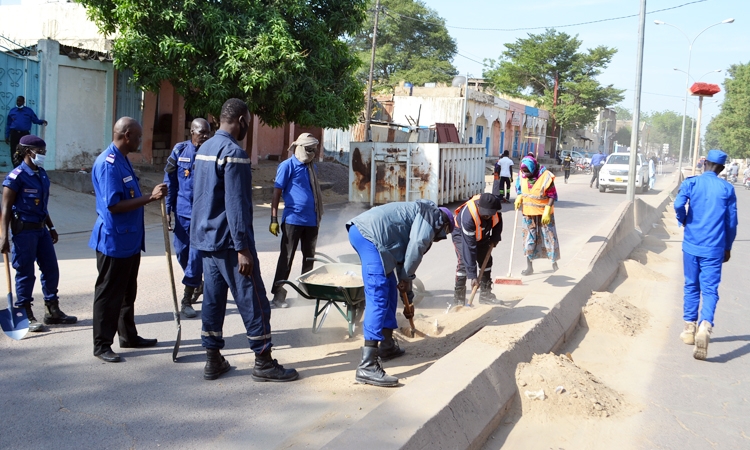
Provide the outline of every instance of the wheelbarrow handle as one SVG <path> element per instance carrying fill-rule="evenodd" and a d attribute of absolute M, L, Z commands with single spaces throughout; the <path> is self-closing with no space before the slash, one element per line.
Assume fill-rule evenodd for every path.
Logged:
<path fill-rule="evenodd" d="M 319 252 L 315 252 L 315 256 L 316 258 L 308 258 L 308 260 L 313 260 L 326 263 L 334 263 L 338 262 L 337 260 L 333 258 L 326 254 Z M 325 261 L 316 257 L 321 257 L 326 259 L 326 261 Z"/>
<path fill-rule="evenodd" d="M 292 282 L 288 280 L 280 280 L 275 283 L 275 286 L 281 286 L 284 284 L 288 285 L 294 289 L 297 293 L 307 299 L 313 299 L 315 298 L 308 295 L 304 292 L 296 285 Z"/>
<path fill-rule="evenodd" d="M 322 258 L 316 257 L 307 257 L 305 260 L 309 262 L 310 261 L 315 261 L 320 262 L 326 264 L 335 263 L 335 261 L 330 261 Z"/>

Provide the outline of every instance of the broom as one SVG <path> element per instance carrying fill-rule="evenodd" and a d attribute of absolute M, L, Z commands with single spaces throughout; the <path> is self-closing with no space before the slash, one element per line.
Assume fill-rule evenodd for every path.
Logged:
<path fill-rule="evenodd" d="M 517 222 L 519 211 L 522 205 L 519 205 L 519 208 L 515 210 L 514 221 L 512 229 L 513 236 L 512 237 L 510 253 L 508 273 L 506 277 L 500 277 L 495 279 L 495 284 L 516 285 L 522 285 L 522 280 L 519 278 L 513 278 L 511 275 L 512 263 L 515 243 Z"/>

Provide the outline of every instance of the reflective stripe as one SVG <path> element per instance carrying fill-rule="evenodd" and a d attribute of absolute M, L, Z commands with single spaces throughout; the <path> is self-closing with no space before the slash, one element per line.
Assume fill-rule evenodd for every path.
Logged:
<path fill-rule="evenodd" d="M 270 333 L 265 335 L 259 336 L 247 336 L 248 340 L 254 341 L 258 341 L 263 340 L 270 339 L 272 335 Z"/>
<path fill-rule="evenodd" d="M 549 171 L 545 171 L 543 177 L 538 179 L 530 190 L 527 182 L 523 181 L 521 184 L 522 195 L 524 199 L 523 204 L 523 214 L 527 216 L 539 215 L 543 215 L 545 207 L 548 205 L 549 198 L 544 195 L 544 193 L 554 180 L 554 176 Z M 550 207 L 550 214 L 554 213 L 554 207 Z"/>
<path fill-rule="evenodd" d="M 194 158 L 197 160 L 214 162 L 218 159 L 217 158 L 216 156 L 204 155 L 199 154 Z"/>
<path fill-rule="evenodd" d="M 208 331 L 202 330 L 201 333 L 202 336 L 211 337 L 217 337 L 221 338 L 223 335 L 224 334 L 220 331 Z"/>
<path fill-rule="evenodd" d="M 482 238 L 482 231 L 480 214 L 479 214 L 476 202 L 481 198 L 481 193 L 473 197 L 468 201 L 457 208 L 454 212 L 454 222 L 457 222 L 456 225 L 460 225 L 460 215 L 463 211 L 463 207 L 467 207 L 471 215 L 475 225 L 475 237 L 476 241 L 480 241 Z M 491 228 L 494 228 L 498 224 L 500 220 L 497 213 L 492 216 L 492 221 Z M 473 233 L 467 232 L 462 226 L 462 230 L 466 235 L 470 235 Z"/>
<path fill-rule="evenodd" d="M 249 158 L 227 157 L 226 158 L 220 159 L 217 161 L 219 165 L 223 165 L 227 163 L 247 164 L 251 164 L 251 160 Z"/>

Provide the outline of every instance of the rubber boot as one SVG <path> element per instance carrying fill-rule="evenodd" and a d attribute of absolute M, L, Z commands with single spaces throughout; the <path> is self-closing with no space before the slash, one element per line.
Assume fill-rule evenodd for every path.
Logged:
<path fill-rule="evenodd" d="M 203 288 L 204 284 L 202 280 L 199 286 L 199 287 L 195 289 L 193 296 L 191 300 L 191 305 L 197 303 L 199 298 L 203 293 Z"/>
<path fill-rule="evenodd" d="M 385 339 L 379 344 L 378 355 L 382 361 L 387 361 L 401 356 L 405 354 L 405 350 L 401 349 L 397 341 L 393 337 L 393 329 L 383 328 L 382 333 Z"/>
<path fill-rule="evenodd" d="M 192 299 L 194 295 L 195 288 L 191 286 L 185 286 L 184 290 L 184 294 L 181 303 L 181 313 L 187 318 L 194 318 L 198 315 L 191 305 Z"/>
<path fill-rule="evenodd" d="M 524 276 L 532 275 L 534 272 L 532 263 L 531 259 L 528 259 L 527 257 L 527 268 L 520 273 Z"/>
<path fill-rule="evenodd" d="M 278 364 L 277 360 L 272 359 L 270 350 L 260 354 L 256 354 L 255 363 L 252 373 L 252 378 L 256 381 L 288 382 L 296 380 L 298 377 L 298 372 L 294 369 L 285 369 L 282 365 Z"/>
<path fill-rule="evenodd" d="M 43 324 L 37 321 L 33 314 L 32 307 L 32 303 L 25 303 L 24 305 L 29 323 L 29 332 L 40 332 L 44 330 Z"/>
<path fill-rule="evenodd" d="M 59 301 L 55 300 L 53 301 L 45 302 L 45 315 L 43 320 L 45 324 L 49 325 L 52 324 L 75 324 L 77 321 L 77 316 L 69 316 L 64 313 L 59 307 Z"/>
<path fill-rule="evenodd" d="M 481 304 L 494 305 L 498 305 L 503 303 L 499 300 L 492 291 L 493 284 L 491 280 L 482 280 L 480 283 L 480 294 L 479 303 Z"/>
<path fill-rule="evenodd" d="M 206 349 L 207 360 L 204 369 L 204 380 L 214 380 L 218 378 L 223 374 L 229 371 L 231 367 L 229 363 L 220 353 L 220 349 Z"/>
<path fill-rule="evenodd" d="M 393 387 L 398 385 L 398 378 L 386 374 L 381 365 L 378 356 L 378 348 L 365 346 L 362 349 L 362 359 L 356 371 L 355 380 L 360 383 L 368 384 L 376 386 L 387 387 Z"/>

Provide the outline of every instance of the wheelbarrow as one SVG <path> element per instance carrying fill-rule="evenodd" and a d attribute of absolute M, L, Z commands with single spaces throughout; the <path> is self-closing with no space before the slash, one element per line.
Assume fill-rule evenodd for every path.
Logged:
<path fill-rule="evenodd" d="M 344 275 L 348 273 L 361 274 L 361 266 L 353 264 L 325 262 L 326 263 L 300 276 L 297 280 L 298 285 L 288 280 L 283 280 L 276 282 L 277 287 L 285 284 L 290 286 L 301 296 L 307 299 L 316 301 L 312 329 L 312 333 L 317 333 L 323 324 L 331 307 L 335 307 L 338 311 L 348 322 L 348 337 L 353 337 L 357 323 L 361 320 L 364 310 L 365 302 L 364 283 L 350 286 L 338 286 L 308 282 L 307 279 L 316 274 Z"/>

